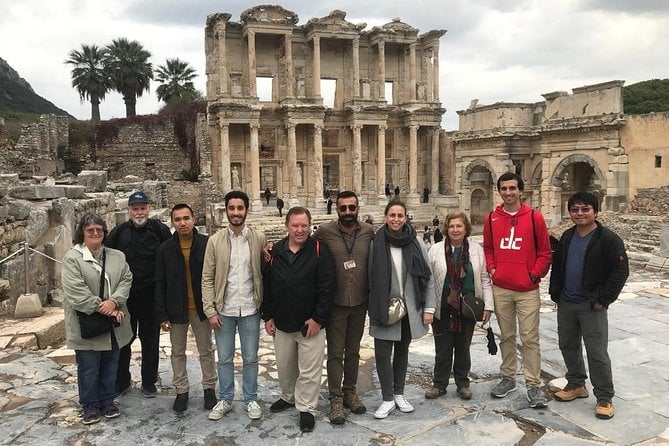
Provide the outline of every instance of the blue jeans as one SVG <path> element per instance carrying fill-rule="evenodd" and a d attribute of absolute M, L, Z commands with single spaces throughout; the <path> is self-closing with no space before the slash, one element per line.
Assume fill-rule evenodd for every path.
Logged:
<path fill-rule="evenodd" d="M 112 346 L 111 350 L 104 351 L 82 350 L 76 350 L 77 371 L 79 399 L 80 404 L 85 408 L 92 406 L 98 407 L 102 409 L 108 406 L 112 403 L 115 396 L 116 390 L 115 384 L 119 358 L 119 347 L 112 332 Z"/>
<path fill-rule="evenodd" d="M 241 353 L 243 362 L 242 375 L 242 387 L 244 402 L 255 401 L 257 396 L 258 360 L 260 314 L 257 312 L 253 315 L 242 317 L 232 317 L 220 315 L 222 327 L 218 330 L 214 330 L 218 355 L 217 368 L 219 380 L 219 400 L 232 401 L 234 396 L 234 365 L 233 361 L 235 350 L 235 334 L 238 330 L 241 346 Z"/>

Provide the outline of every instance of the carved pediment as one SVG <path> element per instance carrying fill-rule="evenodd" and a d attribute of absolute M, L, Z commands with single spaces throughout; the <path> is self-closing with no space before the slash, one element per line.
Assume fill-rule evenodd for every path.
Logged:
<path fill-rule="evenodd" d="M 340 30 L 351 31 L 360 31 L 366 27 L 366 23 L 355 24 L 345 20 L 346 12 L 339 10 L 334 10 L 326 16 L 321 18 L 314 18 L 309 20 L 307 24 L 307 28 L 316 29 Z"/>
<path fill-rule="evenodd" d="M 232 14 L 226 13 L 215 13 L 207 16 L 206 21 L 206 29 L 213 30 L 217 23 L 222 22 L 227 23 L 230 19 Z"/>
<path fill-rule="evenodd" d="M 399 17 L 396 17 L 390 22 L 384 25 L 379 28 L 381 31 L 393 33 L 418 33 L 418 29 L 415 28 L 401 21 Z"/>
<path fill-rule="evenodd" d="M 247 25 L 250 23 L 256 23 L 260 24 L 265 23 L 269 24 L 296 25 L 299 19 L 297 14 L 282 7 L 277 5 L 260 5 L 248 9 L 243 12 L 240 17 L 241 23 Z"/>

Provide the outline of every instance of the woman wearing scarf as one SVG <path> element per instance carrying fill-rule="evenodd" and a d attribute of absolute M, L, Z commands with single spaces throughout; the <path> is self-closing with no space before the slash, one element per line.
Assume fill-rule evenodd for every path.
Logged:
<path fill-rule="evenodd" d="M 494 307 L 491 283 L 486 267 L 483 249 L 478 243 L 468 241 L 468 237 L 471 233 L 471 224 L 464 212 L 449 213 L 445 220 L 443 230 L 446 236 L 443 241 L 435 244 L 429 252 L 430 265 L 434 275 L 434 289 L 436 296 L 436 307 L 435 316 L 432 326 L 436 352 L 434 372 L 433 386 L 425 392 L 425 398 L 434 399 L 445 394 L 452 369 L 457 389 L 457 394 L 463 399 L 469 399 L 473 396 L 469 386 L 468 375 L 471 367 L 470 346 L 476 321 L 461 317 L 460 309 L 461 303 L 460 296 L 464 294 L 473 294 L 484 299 L 484 324 L 489 320 Z"/>
<path fill-rule="evenodd" d="M 64 255 L 62 270 L 63 301 L 67 347 L 74 350 L 76 355 L 79 398 L 83 411 L 83 424 L 92 424 L 98 422 L 101 416 L 110 419 L 120 416 L 119 405 L 114 401 L 116 377 L 119 355 L 119 348 L 128 344 L 132 335 L 126 303 L 132 282 L 132 274 L 122 252 L 103 246 L 107 236 L 106 222 L 97 214 L 85 214 L 78 225 L 75 234 L 75 246 Z M 110 331 L 90 338 L 82 338 L 77 311 L 90 315 L 96 312 L 110 318 Z M 100 294 L 101 284 L 105 287 Z"/>
<path fill-rule="evenodd" d="M 404 390 L 408 361 L 408 351 L 410 342 L 425 335 L 432 320 L 435 307 L 435 297 L 431 273 L 426 250 L 411 225 L 407 223 L 406 205 L 400 201 L 391 201 L 385 208 L 385 224 L 378 231 L 372 243 L 369 262 L 370 294 L 368 311 L 370 319 L 370 334 L 374 339 L 376 367 L 382 390 L 383 402 L 373 416 L 378 419 L 386 418 L 396 406 L 403 412 L 412 412 L 415 408 L 404 398 Z M 402 297 L 406 305 L 406 315 L 395 323 L 388 323 L 390 298 Z"/>

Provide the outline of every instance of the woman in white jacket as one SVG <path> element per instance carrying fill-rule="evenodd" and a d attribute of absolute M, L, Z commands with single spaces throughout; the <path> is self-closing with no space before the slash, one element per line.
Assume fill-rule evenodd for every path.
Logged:
<path fill-rule="evenodd" d="M 486 268 L 484 252 L 479 244 L 468 240 L 471 230 L 471 224 L 466 215 L 460 211 L 446 216 L 442 231 L 446 238 L 432 247 L 429 252 L 429 259 L 434 278 L 434 286 L 436 305 L 432 326 L 436 352 L 434 371 L 433 386 L 424 393 L 426 398 L 433 399 L 445 394 L 452 370 L 455 380 L 458 395 L 464 399 L 469 399 L 473 396 L 469 386 L 468 375 L 471 367 L 470 346 L 476 322 L 460 316 L 460 295 L 473 293 L 484 301 L 484 323 L 489 320 L 494 308 L 491 281 Z"/>

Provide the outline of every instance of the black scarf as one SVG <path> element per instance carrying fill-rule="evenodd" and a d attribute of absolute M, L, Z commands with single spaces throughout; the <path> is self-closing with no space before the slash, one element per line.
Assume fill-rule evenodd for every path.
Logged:
<path fill-rule="evenodd" d="M 409 275 L 413 276 L 418 311 L 424 306 L 424 296 L 431 273 L 429 266 L 423 255 L 420 243 L 416 237 L 416 233 L 411 225 L 405 224 L 399 234 L 392 234 L 385 224 L 375 235 L 372 251 L 372 262 L 370 266 L 370 296 L 368 310 L 371 324 L 378 326 L 388 326 L 388 305 L 392 276 L 392 263 L 390 252 L 390 246 L 402 248 L 403 263 Z M 397 272 L 402 275 L 402 270 Z"/>
<path fill-rule="evenodd" d="M 447 266 L 447 278 L 442 295 L 442 303 L 445 296 L 447 304 L 451 307 L 448 323 L 448 331 L 460 332 L 461 328 L 460 312 L 461 302 L 460 298 L 461 294 L 463 278 L 466 277 L 466 268 L 469 261 L 469 247 L 467 238 L 465 237 L 462 247 L 455 262 L 453 259 L 453 249 L 448 238 L 445 240 L 445 258 Z M 448 287 L 448 294 L 444 296 L 446 288 L 446 284 Z"/>

